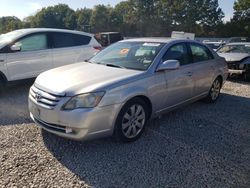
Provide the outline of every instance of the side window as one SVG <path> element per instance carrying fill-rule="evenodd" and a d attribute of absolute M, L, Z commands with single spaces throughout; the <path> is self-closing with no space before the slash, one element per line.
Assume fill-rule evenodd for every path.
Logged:
<path fill-rule="evenodd" d="M 47 35 L 45 34 L 34 34 L 36 35 L 29 36 L 18 41 L 14 44 L 21 47 L 21 52 L 30 51 L 43 50 L 48 48 L 47 41 Z"/>
<path fill-rule="evenodd" d="M 60 48 L 71 47 L 84 45 L 88 45 L 91 39 L 91 37 L 83 35 L 74 34 L 68 33 L 61 33 L 57 32 L 59 33 L 53 33 L 53 36 L 54 48 Z"/>
<path fill-rule="evenodd" d="M 206 61 L 214 58 L 213 57 L 213 56 L 209 50 L 204 46 L 197 44 L 190 44 L 191 52 L 192 52 L 193 60 L 194 63 L 199 62 Z"/>
<path fill-rule="evenodd" d="M 171 46 L 163 57 L 163 61 L 170 60 L 179 60 L 180 64 L 182 65 L 186 65 L 191 63 L 189 56 L 188 50 L 186 44 L 184 43 L 180 43 L 182 44 L 177 44 L 172 46 L 172 48 Z"/>

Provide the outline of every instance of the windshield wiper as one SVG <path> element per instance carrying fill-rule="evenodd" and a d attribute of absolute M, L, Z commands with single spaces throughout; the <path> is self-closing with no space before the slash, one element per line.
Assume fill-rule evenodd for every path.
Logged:
<path fill-rule="evenodd" d="M 126 69 L 128 68 L 118 65 L 112 64 L 105 64 L 106 66 L 119 68 Z"/>

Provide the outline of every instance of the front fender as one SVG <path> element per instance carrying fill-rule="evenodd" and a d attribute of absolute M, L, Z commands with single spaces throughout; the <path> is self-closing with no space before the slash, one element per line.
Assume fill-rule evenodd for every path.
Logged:
<path fill-rule="evenodd" d="M 129 100 L 134 97 L 139 96 L 143 96 L 148 97 L 147 94 L 147 90 L 145 87 L 139 86 L 130 86 L 127 85 L 116 88 L 106 93 L 106 94 L 103 98 L 100 104 L 100 106 L 105 106 L 117 104 L 124 104 Z"/>

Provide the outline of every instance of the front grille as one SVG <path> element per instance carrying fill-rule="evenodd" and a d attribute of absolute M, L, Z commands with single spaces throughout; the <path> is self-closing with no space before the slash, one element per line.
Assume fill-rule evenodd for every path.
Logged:
<path fill-rule="evenodd" d="M 57 95 L 49 93 L 37 88 L 38 87 L 32 86 L 30 90 L 30 95 L 31 99 L 32 99 L 40 106 L 47 109 L 54 109 L 60 101 L 62 98 L 62 96 Z"/>
<path fill-rule="evenodd" d="M 230 69 L 237 70 L 241 70 L 240 67 L 240 62 L 238 61 L 231 61 L 233 62 L 228 62 L 228 68 Z"/>

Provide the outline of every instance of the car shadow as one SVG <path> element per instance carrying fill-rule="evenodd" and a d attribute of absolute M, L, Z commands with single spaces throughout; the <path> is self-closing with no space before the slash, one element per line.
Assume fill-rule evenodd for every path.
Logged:
<path fill-rule="evenodd" d="M 223 93 L 221 98 L 214 104 L 206 104 L 202 102 L 198 102 L 188 106 L 167 114 L 160 119 L 153 120 L 147 128 L 144 135 L 138 141 L 128 144 L 123 144 L 116 142 L 110 138 L 86 142 L 76 142 L 63 139 L 46 132 L 42 132 L 44 144 L 59 162 L 90 185 L 96 187 L 206 187 L 247 187 L 250 183 L 250 152 L 249 148 L 250 144 L 250 99 L 242 97 L 230 95 Z"/>
<path fill-rule="evenodd" d="M 28 105 L 28 99 L 29 89 L 33 83 L 33 80 L 29 80 L 19 84 L 6 87 L 0 92 L 0 126 L 11 125 L 17 124 L 30 123 L 31 119 L 29 118 Z"/>

